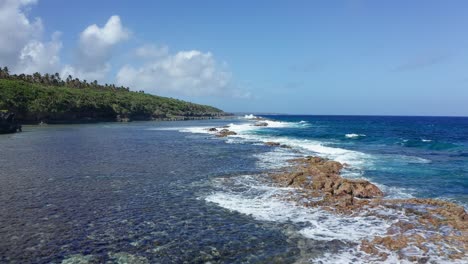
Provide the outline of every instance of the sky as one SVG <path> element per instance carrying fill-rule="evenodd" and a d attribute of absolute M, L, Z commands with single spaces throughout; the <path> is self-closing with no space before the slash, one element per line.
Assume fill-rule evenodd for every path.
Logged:
<path fill-rule="evenodd" d="M 365 1 L 361 0 L 335 1 L 179 1 L 128 1 L 0 0 L 0 66 L 8 66 L 13 73 L 58 73 L 92 81 L 128 86 L 134 90 L 212 105 L 231 112 L 250 112 L 325 115 L 423 115 L 468 116 L 468 1 Z"/>

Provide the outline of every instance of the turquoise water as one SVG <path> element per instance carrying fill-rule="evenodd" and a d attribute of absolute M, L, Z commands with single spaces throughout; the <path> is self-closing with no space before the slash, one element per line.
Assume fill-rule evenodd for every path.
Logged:
<path fill-rule="evenodd" d="M 282 128 L 272 128 L 254 132 L 259 134 L 292 139 L 305 139 L 318 142 L 323 145 L 335 148 L 356 151 L 356 157 L 343 157 L 343 162 L 349 159 L 349 163 L 358 162 L 358 176 L 365 177 L 372 181 L 387 186 L 387 195 L 438 198 L 452 200 L 467 205 L 468 201 L 468 118 L 456 117 L 384 117 L 362 116 L 268 116 L 272 119 L 287 122 L 301 122 L 308 125 L 298 127 Z M 317 153 L 319 154 L 335 156 L 332 149 L 329 153 Z"/>
<path fill-rule="evenodd" d="M 369 179 L 374 182 L 382 184 L 393 189 L 388 191 L 388 195 L 439 198 L 452 200 L 468 205 L 468 118 L 454 117 L 385 117 L 363 116 L 267 116 L 272 119 L 287 122 L 303 122 L 304 126 L 283 128 L 271 128 L 251 133 L 290 139 L 307 139 L 333 148 L 357 151 L 355 158 L 351 152 L 348 157 L 342 157 L 344 161 L 359 163 L 358 175 Z M 317 153 L 334 156 L 333 150 Z"/>
<path fill-rule="evenodd" d="M 315 116 L 268 116 L 268 127 L 252 126 L 257 121 L 242 117 L 220 120 L 173 122 L 146 122 L 51 126 L 26 126 L 23 133 L 0 136 L 0 263 L 95 263 L 362 263 L 358 246 L 361 240 L 385 233 L 389 222 L 368 216 L 344 217 L 316 209 L 303 208 L 277 198 L 287 196 L 291 190 L 274 186 L 264 172 L 287 165 L 287 159 L 308 155 L 318 155 L 349 164 L 343 173 L 345 177 L 367 178 L 380 186 L 388 197 L 430 197 L 450 200 L 467 205 L 468 147 L 468 118 L 361 117 Z M 218 138 L 206 129 L 227 126 L 239 134 L 225 138 Z M 292 149 L 264 146 L 268 140 L 290 145 Z M 431 259 L 438 263 L 438 256 L 429 252 Z M 388 263 L 396 263 L 396 259 L 389 258 Z"/>

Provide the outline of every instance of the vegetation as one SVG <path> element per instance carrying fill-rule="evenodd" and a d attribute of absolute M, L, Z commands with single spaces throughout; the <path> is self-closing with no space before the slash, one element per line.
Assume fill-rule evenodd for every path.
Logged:
<path fill-rule="evenodd" d="M 84 122 L 88 121 L 139 120 L 161 119 L 165 120 L 180 119 L 191 119 L 208 118 L 225 115 L 223 111 L 216 108 L 187 102 L 175 99 L 151 95 L 140 92 L 132 92 L 128 88 L 105 84 L 101 85 L 95 81 L 91 83 L 70 77 L 65 81 L 61 80 L 58 73 L 53 75 L 36 73 L 32 75 L 10 75 L 7 68 L 0 69 L 0 108 L 16 113 L 16 117 L 20 122 L 35 123 L 41 122 L 56 123 Z"/>

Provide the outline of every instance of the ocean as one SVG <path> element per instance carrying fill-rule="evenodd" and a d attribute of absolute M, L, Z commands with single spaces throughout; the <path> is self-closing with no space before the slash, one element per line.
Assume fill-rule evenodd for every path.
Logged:
<path fill-rule="evenodd" d="M 252 126 L 257 122 L 251 114 L 228 119 L 174 122 L 145 122 L 44 126 L 24 126 L 23 133 L 0 136 L 0 263 L 163 263 L 380 263 L 365 256 L 359 249 L 359 241 L 385 234 L 389 225 L 388 221 L 367 215 L 343 216 L 316 208 L 305 208 L 279 198 L 288 195 L 293 189 L 275 186 L 268 178 L 266 172 L 284 167 L 289 159 L 311 155 L 325 157 L 348 165 L 342 172 L 343 177 L 368 179 L 383 190 L 387 198 L 434 198 L 450 201 L 468 207 L 468 118 L 454 117 L 305 116 L 279 115 L 261 116 L 267 119 L 268 126 Z M 226 126 L 238 134 L 218 139 L 208 128 Z M 436 263 L 458 263 L 430 251 L 424 253 L 427 260 Z M 396 254 L 389 254 L 386 263 L 406 262 Z M 264 142 L 276 142 L 292 147 L 286 148 L 266 146 Z"/>

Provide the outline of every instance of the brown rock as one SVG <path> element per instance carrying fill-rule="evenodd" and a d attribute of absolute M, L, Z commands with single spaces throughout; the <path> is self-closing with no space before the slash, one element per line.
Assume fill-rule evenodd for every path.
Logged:
<path fill-rule="evenodd" d="M 237 135 L 237 133 L 233 131 L 231 131 L 227 129 L 223 129 L 219 131 L 216 135 L 218 137 L 225 137 L 231 135 Z"/>
<path fill-rule="evenodd" d="M 430 262 L 430 257 L 412 256 L 405 255 L 403 249 L 409 246 L 415 246 L 427 253 L 429 249 L 435 251 L 438 255 L 453 259 L 460 259 L 466 256 L 468 249 L 468 215 L 463 207 L 450 202 L 433 199 L 383 199 L 383 193 L 377 186 L 366 180 L 346 179 L 340 176 L 340 172 L 343 167 L 340 163 L 317 157 L 308 157 L 291 160 L 292 166 L 285 168 L 270 175 L 274 182 L 282 186 L 296 187 L 296 191 L 291 191 L 287 199 L 291 201 L 295 201 L 302 206 L 315 207 L 331 212 L 350 216 L 362 213 L 367 215 L 389 220 L 393 223 L 387 230 L 387 236 L 375 237 L 372 241 L 362 240 L 361 249 L 365 252 L 385 261 L 389 254 L 380 250 L 383 248 L 397 252 L 400 258 L 421 263 Z M 393 210 L 405 214 L 406 218 L 395 221 L 394 214 L 381 214 L 386 210 Z M 449 252 L 439 245 L 448 245 L 455 250 Z"/>
<path fill-rule="evenodd" d="M 382 245 L 389 249 L 394 251 L 403 249 L 404 248 L 408 246 L 408 240 L 405 236 L 389 237 L 391 236 L 381 237 L 378 236 L 374 238 L 373 243 Z"/>
<path fill-rule="evenodd" d="M 368 181 L 364 180 L 357 180 L 343 179 L 340 185 L 339 184 L 333 193 L 338 196 L 344 194 L 349 194 L 355 197 L 360 198 L 367 198 L 382 197 L 383 193 L 378 187 Z"/>
<path fill-rule="evenodd" d="M 268 126 L 268 123 L 266 122 L 257 122 L 253 125 L 256 126 Z"/>

